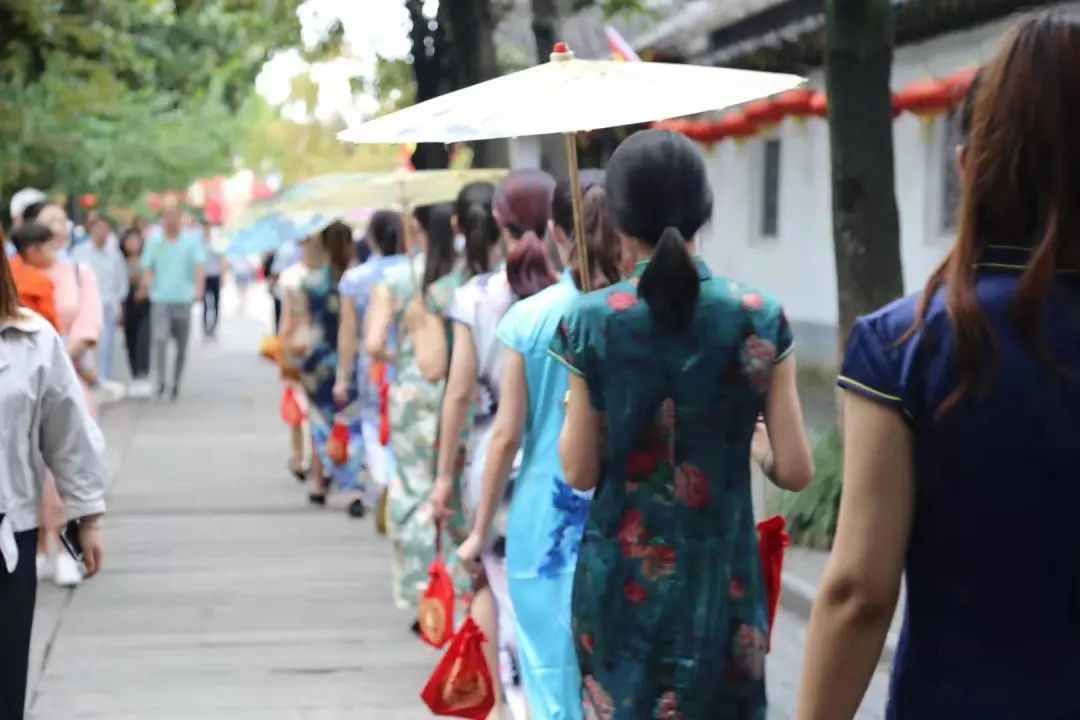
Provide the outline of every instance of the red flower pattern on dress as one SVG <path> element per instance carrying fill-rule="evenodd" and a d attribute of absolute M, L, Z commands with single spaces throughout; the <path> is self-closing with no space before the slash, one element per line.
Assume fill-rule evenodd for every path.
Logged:
<path fill-rule="evenodd" d="M 681 464 L 676 470 L 675 479 L 675 497 L 690 508 L 696 510 L 703 509 L 709 502 L 712 495 L 708 478 L 701 469 L 689 463 Z"/>
<path fill-rule="evenodd" d="M 627 458 L 627 473 L 629 478 L 638 480 L 649 477 L 656 469 L 662 457 L 656 452 L 650 449 L 645 450 L 637 450 L 630 453 Z"/>
<path fill-rule="evenodd" d="M 642 572 L 648 579 L 654 581 L 666 576 L 673 574 L 676 568 L 676 551 L 673 545 L 653 545 L 645 548 Z"/>
<path fill-rule="evenodd" d="M 683 720 L 684 716 L 678 711 L 676 692 L 673 690 L 667 690 L 658 700 L 653 715 L 653 720 Z"/>
<path fill-rule="evenodd" d="M 607 303 L 611 309 L 617 312 L 623 312 L 635 306 L 638 302 L 637 296 L 631 293 L 624 291 L 617 291 L 607 295 Z"/>
<path fill-rule="evenodd" d="M 761 310 L 764 306 L 764 299 L 760 294 L 754 293 L 745 293 L 742 298 L 742 305 L 745 309 L 753 311 Z"/>
<path fill-rule="evenodd" d="M 591 655 L 594 650 L 593 639 L 591 635 L 587 633 L 582 633 L 579 638 L 579 644 L 584 651 Z"/>
<path fill-rule="evenodd" d="M 772 374 L 776 353 L 774 343 L 751 334 L 744 342 L 740 354 L 743 371 L 751 386 L 760 392 L 767 392 Z"/>
<path fill-rule="evenodd" d="M 737 578 L 733 578 L 729 585 L 729 595 L 732 600 L 742 600 L 745 596 L 745 588 L 741 579 Z"/>
<path fill-rule="evenodd" d="M 644 516 L 641 510 L 627 510 L 623 517 L 618 535 L 618 541 L 624 555 L 629 558 L 635 558 L 642 557 L 646 549 L 642 546 L 645 535 L 644 524 Z"/>
<path fill-rule="evenodd" d="M 647 592 L 645 588 L 634 580 L 630 580 L 625 583 L 623 587 L 623 593 L 626 600 L 633 605 L 638 605 L 646 601 L 647 597 Z"/>
<path fill-rule="evenodd" d="M 768 642 L 765 635 L 759 629 L 742 623 L 736 630 L 733 639 L 732 669 L 736 677 L 758 680 L 763 677 Z"/>
<path fill-rule="evenodd" d="M 592 675 L 587 675 L 582 679 L 588 700 L 592 707 L 596 715 L 597 720 L 612 720 L 615 713 L 615 705 L 611 696 Z"/>

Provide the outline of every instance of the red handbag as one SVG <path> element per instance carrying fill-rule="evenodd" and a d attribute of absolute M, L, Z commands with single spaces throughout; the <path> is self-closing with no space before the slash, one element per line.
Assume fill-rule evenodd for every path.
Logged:
<path fill-rule="evenodd" d="M 484 634 L 472 619 L 468 618 L 454 637 L 447 652 L 437 666 L 421 694 L 423 700 L 435 716 L 467 718 L 475 720 L 486 720 L 494 706 L 495 699 L 492 677 L 483 653 Z"/>
<path fill-rule="evenodd" d="M 288 385 L 284 390 L 280 404 L 280 412 L 282 420 L 290 427 L 299 427 L 302 423 L 304 419 L 304 413 L 299 404 L 296 398 L 294 389 Z"/>
<path fill-rule="evenodd" d="M 774 625 L 781 591 L 783 563 L 786 548 L 789 544 L 789 537 L 786 531 L 786 519 L 778 515 L 762 521 L 757 525 L 759 540 L 759 550 L 763 571 L 764 586 L 768 605 L 769 633 L 769 642 L 771 648 L 771 635 Z"/>
<path fill-rule="evenodd" d="M 455 592 L 453 582 L 445 565 L 442 552 L 442 531 L 441 524 L 436 524 L 436 556 L 429 568 L 430 582 L 419 600 L 418 619 L 421 640 L 436 648 L 443 648 L 453 635 Z"/>
<path fill-rule="evenodd" d="M 335 421 L 331 430 L 326 449 L 328 456 L 332 463 L 339 465 L 345 465 L 349 459 L 349 445 L 350 435 L 348 426 L 343 420 L 339 419 Z"/>

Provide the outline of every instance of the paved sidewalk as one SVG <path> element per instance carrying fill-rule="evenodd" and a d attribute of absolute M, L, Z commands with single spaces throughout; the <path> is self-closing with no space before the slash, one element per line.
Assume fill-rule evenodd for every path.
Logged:
<path fill-rule="evenodd" d="M 122 403 L 107 409 L 102 422 L 109 439 L 112 474 L 105 574 L 70 592 L 43 583 L 35 629 L 35 672 L 30 716 L 35 720 L 102 718 L 110 720 L 229 720 L 342 719 L 414 720 L 430 716 L 417 697 L 438 656 L 408 634 L 410 618 L 397 612 L 391 603 L 387 544 L 373 532 L 371 521 L 350 520 L 338 504 L 322 511 L 307 507 L 303 488 L 285 471 L 286 434 L 277 417 L 278 388 L 273 369 L 255 355 L 265 322 L 227 317 L 215 345 L 194 338 L 184 392 L 178 403 Z M 770 719 L 792 719 L 806 628 L 797 616 L 782 610 L 769 663 Z M 882 718 L 885 676 L 879 671 L 860 720 Z M 268 318 L 253 292 L 250 312 Z"/>

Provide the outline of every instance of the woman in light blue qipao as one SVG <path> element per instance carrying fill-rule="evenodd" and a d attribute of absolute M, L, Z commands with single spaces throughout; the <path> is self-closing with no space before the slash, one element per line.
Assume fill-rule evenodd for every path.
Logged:
<path fill-rule="evenodd" d="M 574 226 L 569 183 L 558 185 L 553 199 L 551 232 L 567 269 L 556 284 L 512 306 L 496 329 L 504 350 L 503 390 L 485 465 L 483 490 L 473 531 L 459 550 L 461 561 L 474 564 L 488 541 L 499 502 L 503 496 L 515 455 L 523 443 L 524 453 L 511 504 L 506 551 L 510 594 L 516 614 L 517 644 L 530 717 L 551 720 L 578 720 L 582 717 L 581 680 L 571 626 L 571 598 L 577 554 L 592 495 L 573 490 L 565 483 L 558 456 L 558 441 L 564 418 L 563 400 L 568 388 L 568 368 L 547 352 L 561 318 L 580 293 L 580 268 L 575 244 L 570 240 Z M 602 172 L 585 174 L 583 210 L 593 289 L 619 282 L 619 241 L 608 215 Z M 550 272 L 543 260 L 537 271 Z"/>

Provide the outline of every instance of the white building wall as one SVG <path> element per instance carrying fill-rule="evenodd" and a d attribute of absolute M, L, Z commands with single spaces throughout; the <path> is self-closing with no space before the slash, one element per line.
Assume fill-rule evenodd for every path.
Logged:
<path fill-rule="evenodd" d="M 701 252 L 715 272 L 741 281 L 773 294 L 783 303 L 799 337 L 802 357 L 817 365 L 834 365 L 838 346 L 835 266 L 832 245 L 831 173 L 827 122 L 814 118 L 799 120 L 789 118 L 773 131 L 742 142 L 728 141 L 704 150 L 715 197 L 713 223 L 701 240 Z M 905 113 L 894 122 L 895 168 L 906 293 L 918 290 L 952 243 L 951 233 L 943 229 L 943 190 L 945 163 L 953 151 L 945 147 L 945 117 L 924 119 Z M 921 79 L 944 76 L 982 63 L 991 58 L 1012 21 L 1005 21 L 899 48 L 895 54 L 892 85 L 895 90 Z M 780 205 L 779 234 L 774 240 L 759 237 L 764 144 L 769 137 L 781 138 Z M 820 71 L 809 78 L 813 88 L 825 87 Z M 1080 1 L 1067 6 L 1080 11 Z"/>

